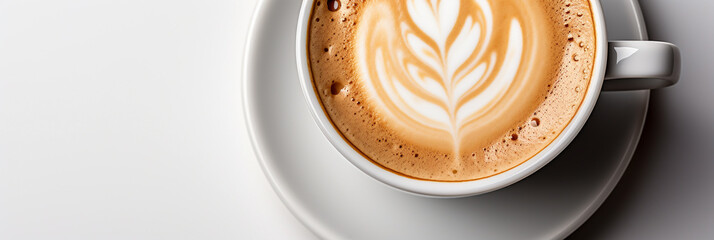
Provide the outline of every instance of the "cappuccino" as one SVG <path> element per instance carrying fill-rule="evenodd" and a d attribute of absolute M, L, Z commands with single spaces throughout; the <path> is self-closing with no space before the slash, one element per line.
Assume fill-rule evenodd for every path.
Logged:
<path fill-rule="evenodd" d="M 430 181 L 470 181 L 496 175 L 517 166 L 536 155 L 558 137 L 580 108 L 590 81 L 596 50 L 594 21 L 588 0 L 317 0 L 313 5 L 308 30 L 308 61 L 314 88 L 331 123 L 355 149 L 378 166 L 404 176 Z"/>

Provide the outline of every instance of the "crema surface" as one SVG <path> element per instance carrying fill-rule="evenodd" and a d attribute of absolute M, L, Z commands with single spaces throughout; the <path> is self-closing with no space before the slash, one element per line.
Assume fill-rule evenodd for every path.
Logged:
<path fill-rule="evenodd" d="M 311 16 L 308 37 L 308 59 L 315 88 L 325 111 L 335 127 L 352 146 L 377 165 L 394 172 L 413 178 L 438 181 L 468 181 L 491 176 L 512 168 L 528 160 L 549 145 L 571 121 L 583 101 L 590 80 L 595 54 L 595 33 L 589 2 L 585 0 L 402 0 L 329 1 L 321 0 L 315 2 Z"/>

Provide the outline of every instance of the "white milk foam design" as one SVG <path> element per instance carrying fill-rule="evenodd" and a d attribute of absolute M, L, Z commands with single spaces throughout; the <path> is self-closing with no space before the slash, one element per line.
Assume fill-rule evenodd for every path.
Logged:
<path fill-rule="evenodd" d="M 377 17 L 376 29 L 359 29 L 356 46 L 360 57 L 358 64 L 363 74 L 366 90 L 374 99 L 380 111 L 394 120 L 409 126 L 415 131 L 420 130 L 407 122 L 414 122 L 423 127 L 445 131 L 452 136 L 454 152 L 458 152 L 462 128 L 468 121 L 488 112 L 488 107 L 504 97 L 515 77 L 521 64 L 524 46 L 523 33 L 520 23 L 515 19 L 511 20 L 506 53 L 500 57 L 496 52 L 486 53 L 487 46 L 491 43 L 493 30 L 493 14 L 488 0 L 472 0 L 480 7 L 482 19 L 476 19 L 469 15 L 460 15 L 460 1 L 450 0 L 407 0 L 408 18 L 412 23 L 398 21 L 389 9 L 389 4 L 373 4 L 372 17 Z M 385 39 L 389 42 L 402 42 L 405 47 L 393 46 L 393 44 L 374 44 L 375 39 Z M 368 51 L 374 51 L 374 57 L 370 59 Z M 400 31 L 395 31 L 392 26 L 399 26 Z M 372 36 L 372 32 L 379 32 L 378 36 Z M 476 88 L 480 89 L 478 93 L 474 94 Z M 464 24 L 456 24 L 461 20 Z"/>

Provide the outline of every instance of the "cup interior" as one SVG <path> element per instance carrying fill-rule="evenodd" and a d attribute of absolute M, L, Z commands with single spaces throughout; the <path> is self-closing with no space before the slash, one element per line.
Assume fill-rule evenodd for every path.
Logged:
<path fill-rule="evenodd" d="M 314 0 L 303 0 L 297 27 L 296 38 L 296 50 L 297 66 L 302 90 L 314 120 L 322 132 L 332 145 L 352 164 L 371 177 L 391 187 L 408 193 L 422 196 L 448 198 L 472 196 L 494 191 L 517 182 L 537 171 L 551 161 L 569 145 L 583 127 L 594 107 L 601 90 L 604 78 L 607 59 L 607 40 L 604 17 L 599 0 L 590 0 L 596 33 L 596 51 L 593 70 L 586 95 L 579 109 L 570 122 L 555 140 L 535 156 L 514 168 L 493 176 L 476 180 L 459 182 L 443 182 L 419 180 L 399 175 L 384 169 L 367 159 L 350 145 L 334 127 L 323 109 L 314 87 L 307 59 L 307 43 L 308 25 Z"/>

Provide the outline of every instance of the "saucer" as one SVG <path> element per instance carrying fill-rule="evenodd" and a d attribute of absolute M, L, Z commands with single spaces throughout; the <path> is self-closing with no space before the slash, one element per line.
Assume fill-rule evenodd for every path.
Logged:
<path fill-rule="evenodd" d="M 454 199 L 435 199 L 416 196 L 394 190 L 364 174 L 342 157 L 330 144 L 313 121 L 299 86 L 294 54 L 294 41 L 300 1 L 264 0 L 259 3 L 254 16 L 246 49 L 243 84 L 244 106 L 246 120 L 255 152 L 267 177 L 277 193 L 293 214 L 318 236 L 327 239 L 468 239 L 476 238 L 493 239 L 558 239 L 566 237 L 592 215 L 614 188 L 627 166 L 637 145 L 645 119 L 649 100 L 649 91 L 617 92 L 602 93 L 590 119 L 576 139 L 560 156 L 531 176 L 506 188 L 479 196 Z M 601 0 L 608 27 L 608 35 L 611 40 L 646 40 L 644 23 L 636 0 Z"/>

